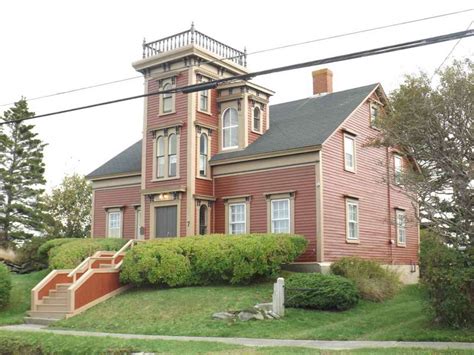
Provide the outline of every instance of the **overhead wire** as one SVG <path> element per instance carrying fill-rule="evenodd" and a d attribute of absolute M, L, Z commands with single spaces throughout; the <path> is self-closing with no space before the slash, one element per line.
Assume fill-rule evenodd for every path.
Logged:
<path fill-rule="evenodd" d="M 375 31 L 426 21 L 473 11 L 474 9 L 465 9 L 462 10 L 425 17 L 379 26 L 337 34 L 305 41 L 267 48 L 246 53 L 247 56 L 264 53 L 272 51 L 284 49 L 307 44 L 336 39 Z M 72 93 L 96 88 L 141 78 L 142 78 L 142 75 L 135 76 L 86 86 L 59 92 L 35 97 L 25 100 L 28 102 Z M 204 61 L 201 62 L 200 65 L 221 62 L 225 60 L 230 60 L 240 57 L 238 56 L 229 56 L 222 58 Z M 0 107 L 13 105 L 16 102 L 9 102 L 11 103 L 0 104 Z"/>
<path fill-rule="evenodd" d="M 350 60 L 358 58 L 373 56 L 435 44 L 462 38 L 474 36 L 474 30 L 468 30 L 406 42 L 347 54 L 304 62 L 243 74 L 215 80 L 207 82 L 190 85 L 138 95 L 82 106 L 38 115 L 33 116 L 18 120 L 7 120 L 0 123 L 0 125 L 45 117 L 87 109 L 152 96 L 168 93 L 190 93 L 198 91 L 205 90 L 226 82 L 242 80 L 249 80 L 255 77 L 265 75 L 319 65 Z"/>

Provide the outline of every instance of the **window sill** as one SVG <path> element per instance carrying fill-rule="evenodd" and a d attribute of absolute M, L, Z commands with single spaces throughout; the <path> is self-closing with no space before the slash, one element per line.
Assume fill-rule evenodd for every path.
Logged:
<path fill-rule="evenodd" d="M 260 131 L 254 130 L 252 127 L 251 132 L 253 133 L 261 135 L 263 134 L 262 131 L 263 130 L 258 130 Z"/>
<path fill-rule="evenodd" d="M 360 240 L 356 240 L 346 239 L 346 243 L 349 244 L 360 244 Z"/>
<path fill-rule="evenodd" d="M 152 179 L 149 181 L 154 182 L 161 182 L 163 181 L 176 180 L 181 178 L 178 176 L 174 177 L 171 177 L 155 179 Z"/>
<path fill-rule="evenodd" d="M 176 114 L 176 110 L 174 110 L 169 112 L 163 113 L 165 112 L 160 112 L 158 115 L 159 117 L 164 116 L 175 114 Z"/>
<path fill-rule="evenodd" d="M 197 109 L 197 113 L 198 112 L 205 114 L 209 116 L 212 116 L 212 113 L 210 111 L 206 111 L 199 109 Z"/>
<path fill-rule="evenodd" d="M 344 171 L 354 174 L 356 174 L 356 170 L 355 169 L 351 170 L 351 169 L 344 168 Z"/>
<path fill-rule="evenodd" d="M 397 243 L 397 245 L 395 246 L 402 248 L 406 248 L 406 243 Z"/>
<path fill-rule="evenodd" d="M 212 181 L 212 178 L 208 177 L 202 176 L 197 175 L 196 178 L 199 179 L 203 180 Z"/>

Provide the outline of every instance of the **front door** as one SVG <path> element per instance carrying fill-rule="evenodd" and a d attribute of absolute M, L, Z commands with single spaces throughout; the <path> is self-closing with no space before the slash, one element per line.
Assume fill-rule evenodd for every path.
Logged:
<path fill-rule="evenodd" d="M 177 237 L 177 206 L 165 206 L 163 207 L 155 207 L 155 238 L 172 237 Z"/>

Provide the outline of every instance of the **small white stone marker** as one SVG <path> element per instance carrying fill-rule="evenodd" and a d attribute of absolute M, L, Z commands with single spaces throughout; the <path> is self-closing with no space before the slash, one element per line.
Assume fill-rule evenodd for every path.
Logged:
<path fill-rule="evenodd" d="M 285 310 L 284 305 L 284 278 L 278 278 L 276 283 L 274 283 L 274 287 L 272 301 L 272 311 L 279 316 L 283 318 Z"/>

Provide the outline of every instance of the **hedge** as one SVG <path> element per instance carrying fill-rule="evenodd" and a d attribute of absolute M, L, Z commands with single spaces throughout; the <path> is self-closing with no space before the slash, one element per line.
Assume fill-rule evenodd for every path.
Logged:
<path fill-rule="evenodd" d="M 37 250 L 37 255 L 38 259 L 47 263 L 48 261 L 49 255 L 49 251 L 54 248 L 58 247 L 64 244 L 79 240 L 78 238 L 57 238 L 55 239 L 51 239 L 43 243 Z"/>
<path fill-rule="evenodd" d="M 244 284 L 260 278 L 275 276 L 282 264 L 292 262 L 305 250 L 307 242 L 304 237 L 291 235 L 251 234 L 238 236 L 218 235 L 180 238 L 155 241 L 137 245 L 125 256 L 120 277 L 122 282 L 138 285 L 153 285 L 175 287 L 179 286 L 204 285 L 219 283 Z"/>
<path fill-rule="evenodd" d="M 94 239 L 88 238 L 86 239 L 78 239 L 68 242 L 66 242 L 61 245 L 51 248 L 48 253 L 49 257 L 49 265 L 50 269 L 69 269 L 74 268 L 85 259 L 98 251 L 117 251 L 128 241 L 124 239 Z"/>
<path fill-rule="evenodd" d="M 421 281 L 427 287 L 430 303 L 430 309 L 436 322 L 450 327 L 457 328 L 472 326 L 474 323 L 474 248 L 470 247 L 458 250 L 454 248 L 446 246 L 436 234 L 426 231 L 422 231 L 421 237 L 420 254 L 420 269 L 422 277 Z"/>
<path fill-rule="evenodd" d="M 300 273 L 292 275 L 286 279 L 285 286 L 285 290 L 286 306 L 298 308 L 307 308 L 321 310 L 336 310 L 340 311 L 349 309 L 355 306 L 359 300 L 359 294 L 355 285 L 353 282 L 343 277 L 334 275 L 325 275 L 317 273 Z"/>
<path fill-rule="evenodd" d="M 12 286 L 11 277 L 10 272 L 6 265 L 2 263 L 0 263 L 0 309 L 2 309 L 8 305 L 10 298 L 10 293 Z"/>
<path fill-rule="evenodd" d="M 392 298 L 398 291 L 401 286 L 399 275 L 395 272 L 384 268 L 378 263 L 371 260 L 367 260 L 356 257 L 344 257 L 335 262 L 331 266 L 331 272 L 336 275 L 342 276 L 354 281 L 362 298 L 367 300 L 379 302 Z"/>

